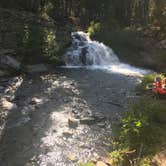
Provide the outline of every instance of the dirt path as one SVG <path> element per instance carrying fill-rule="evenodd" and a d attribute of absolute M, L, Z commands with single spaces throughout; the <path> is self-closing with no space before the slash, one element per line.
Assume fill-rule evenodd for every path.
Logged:
<path fill-rule="evenodd" d="M 18 77 L 8 80 L 1 80 L 0 82 L 1 90 L 0 88 L 1 99 L 6 98 L 17 105 L 14 109 L 10 110 L 7 116 L 7 119 L 1 119 L 0 150 L 0 166 L 70 166 L 75 165 L 80 162 L 85 162 L 92 159 L 98 160 L 97 159 L 105 157 L 110 147 L 107 145 L 109 142 L 108 138 L 111 134 L 111 120 L 125 110 L 127 103 L 131 101 L 135 95 L 135 85 L 138 81 L 136 77 L 128 76 L 117 74 L 109 73 L 99 70 L 73 69 L 60 69 L 55 73 L 44 74 L 22 77 Z M 12 86 L 16 86 L 13 91 Z"/>

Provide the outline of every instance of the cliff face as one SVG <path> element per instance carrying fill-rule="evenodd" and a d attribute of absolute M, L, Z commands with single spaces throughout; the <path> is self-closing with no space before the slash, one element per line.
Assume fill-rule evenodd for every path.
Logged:
<path fill-rule="evenodd" d="M 62 63 L 62 55 L 67 47 L 70 43 L 70 36 L 71 28 L 68 28 L 57 25 L 55 21 L 48 17 L 44 18 L 38 15 L 35 15 L 31 13 L 23 11 L 19 11 L 4 9 L 0 8 L 0 53 L 5 50 L 12 49 L 15 53 L 11 55 L 13 56 L 23 64 L 32 64 L 48 62 L 52 62 L 57 65 Z"/>

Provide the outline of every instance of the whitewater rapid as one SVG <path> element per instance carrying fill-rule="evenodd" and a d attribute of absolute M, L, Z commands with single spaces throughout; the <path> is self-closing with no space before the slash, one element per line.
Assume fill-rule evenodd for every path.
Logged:
<path fill-rule="evenodd" d="M 72 44 L 64 56 L 64 60 L 66 64 L 65 68 L 84 68 L 94 70 L 98 69 L 102 70 L 106 72 L 117 73 L 125 75 L 143 76 L 147 74 L 151 73 L 151 71 L 129 65 L 130 64 L 121 63 L 118 57 L 111 48 L 100 42 L 91 40 L 88 33 L 80 32 L 74 32 L 71 34 L 72 40 Z"/>

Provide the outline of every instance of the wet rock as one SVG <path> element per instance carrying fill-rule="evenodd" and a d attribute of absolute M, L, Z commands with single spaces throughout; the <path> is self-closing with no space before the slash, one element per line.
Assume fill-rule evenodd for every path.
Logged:
<path fill-rule="evenodd" d="M 16 104 L 8 101 L 4 99 L 2 102 L 2 108 L 6 110 L 17 109 L 18 108 Z"/>
<path fill-rule="evenodd" d="M 101 161 L 98 161 L 96 165 L 97 166 L 109 166 L 107 164 Z"/>
<path fill-rule="evenodd" d="M 28 65 L 27 68 L 27 72 L 32 74 L 33 73 L 37 73 L 49 71 L 48 70 L 46 66 L 47 65 L 42 64 L 38 64 L 36 65 Z"/>
<path fill-rule="evenodd" d="M 74 128 L 74 129 L 78 127 L 79 123 L 79 120 L 78 119 L 70 118 L 69 120 L 68 118 L 68 122 L 69 128 Z"/>
<path fill-rule="evenodd" d="M 78 160 L 77 156 L 73 154 L 71 154 L 67 156 L 67 159 L 73 162 L 77 162 Z"/>
<path fill-rule="evenodd" d="M 63 132 L 63 136 L 67 138 L 72 137 L 72 136 L 74 133 L 74 132 L 70 130 L 68 131 Z"/>

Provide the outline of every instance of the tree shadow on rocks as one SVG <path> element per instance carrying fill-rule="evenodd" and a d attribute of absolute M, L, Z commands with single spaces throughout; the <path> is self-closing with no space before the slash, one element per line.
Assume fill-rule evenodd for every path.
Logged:
<path fill-rule="evenodd" d="M 95 152 L 101 151 L 101 155 L 106 153 L 103 147 L 103 139 L 109 135 L 111 131 L 110 126 L 110 119 L 124 111 L 124 107 L 128 102 L 127 96 L 134 91 L 134 84 L 132 79 L 122 75 L 112 74 L 98 70 L 76 69 L 56 69 L 57 72 L 25 76 L 23 79 L 22 83 L 15 92 L 13 102 L 17 104 L 18 108 L 10 111 L 6 119 L 6 124 L 1 137 L 0 144 L 0 166 L 9 166 L 50 165 L 73 165 L 73 162 L 78 162 L 79 158 L 73 159 L 76 161 L 66 161 L 66 155 L 71 154 L 76 154 L 82 161 L 86 161 L 96 155 Z M 75 129 L 70 130 L 68 124 L 68 119 L 70 116 L 80 121 L 80 125 Z M 95 117 L 95 119 L 91 121 L 91 117 Z"/>

